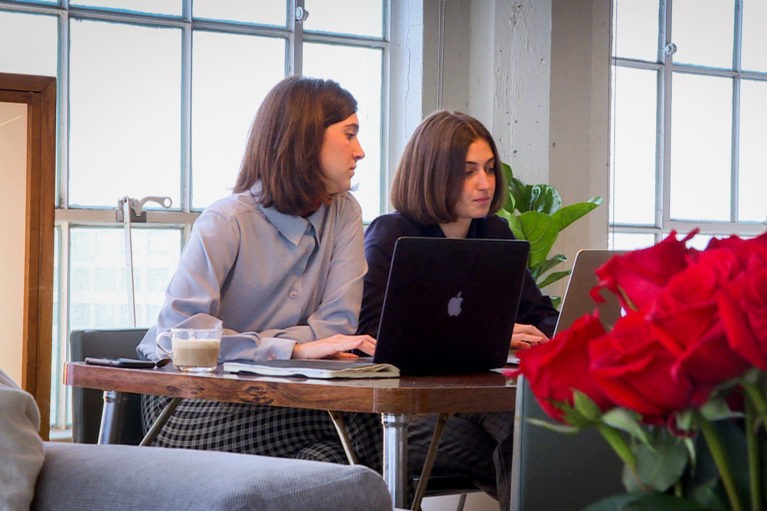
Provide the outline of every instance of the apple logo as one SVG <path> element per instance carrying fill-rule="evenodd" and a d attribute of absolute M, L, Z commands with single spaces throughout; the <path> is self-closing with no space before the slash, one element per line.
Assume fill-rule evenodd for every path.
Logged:
<path fill-rule="evenodd" d="M 461 311 L 461 304 L 463 300 L 462 296 L 460 291 L 456 296 L 450 299 L 448 303 L 448 315 L 454 317 L 460 315 Z"/>

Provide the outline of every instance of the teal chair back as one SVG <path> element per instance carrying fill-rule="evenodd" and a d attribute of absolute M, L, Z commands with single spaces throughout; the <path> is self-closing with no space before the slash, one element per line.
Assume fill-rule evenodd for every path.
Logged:
<path fill-rule="evenodd" d="M 554 432 L 542 426 L 530 423 L 527 419 L 532 418 L 552 421 L 539 405 L 525 379 L 519 377 L 515 413 L 514 436 L 514 458 L 512 466 L 511 511 L 577 511 L 607 496 L 626 493 L 622 483 L 622 463 L 606 442 L 593 427 L 573 435 Z"/>
<path fill-rule="evenodd" d="M 84 361 L 86 357 L 113 358 L 137 358 L 136 348 L 146 332 L 147 328 L 133 328 L 129 329 L 105 329 L 73 330 L 70 334 L 71 361 Z M 73 442 L 96 444 L 98 439 L 103 403 L 103 391 L 77 387 L 72 387 L 73 421 Z M 140 396 L 136 394 L 129 394 L 122 416 L 122 431 L 117 443 L 134 445 L 138 445 L 143 437 L 140 408 Z"/>

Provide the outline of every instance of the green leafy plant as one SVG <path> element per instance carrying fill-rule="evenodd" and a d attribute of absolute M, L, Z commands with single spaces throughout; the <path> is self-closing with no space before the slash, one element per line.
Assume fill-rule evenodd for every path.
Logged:
<path fill-rule="evenodd" d="M 512 231 L 517 239 L 527 240 L 530 244 L 530 252 L 528 267 L 539 288 L 547 286 L 569 275 L 571 270 L 553 271 L 556 266 L 567 261 L 566 255 L 560 254 L 548 256 L 560 232 L 568 226 L 600 205 L 603 201 L 599 195 L 586 201 L 563 206 L 561 196 L 553 186 L 546 184 L 528 185 L 513 176 L 511 167 L 504 163 L 502 169 L 505 182 L 508 183 L 508 194 L 504 206 L 497 214 L 507 220 Z M 553 304 L 558 307 L 561 297 L 552 297 Z"/>

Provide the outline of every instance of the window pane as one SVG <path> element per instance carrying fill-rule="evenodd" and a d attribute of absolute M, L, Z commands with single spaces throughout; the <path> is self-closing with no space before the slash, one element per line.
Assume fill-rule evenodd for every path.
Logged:
<path fill-rule="evenodd" d="M 654 234 L 629 233 L 612 232 L 609 237 L 609 248 L 612 250 L 632 250 L 644 248 L 651 246 L 655 243 Z"/>
<path fill-rule="evenodd" d="M 657 2 L 642 0 L 614 0 L 614 18 L 615 22 L 614 33 L 614 55 L 618 57 L 629 58 L 651 61 L 656 61 L 658 53 L 658 41 L 659 11 Z"/>
<path fill-rule="evenodd" d="M 39 75 L 57 77 L 57 20 L 56 16 L 35 15 L 5 12 L 0 12 L 0 49 L 0 71 L 10 73 Z M 7 51 L 14 47 L 16 51 Z"/>
<path fill-rule="evenodd" d="M 740 139 L 740 148 L 739 205 L 738 220 L 764 222 L 767 218 L 767 205 L 764 196 L 767 185 L 767 144 L 765 144 L 765 134 L 767 134 L 767 82 L 760 82 L 745 80 L 741 82 Z"/>
<path fill-rule="evenodd" d="M 382 63 L 382 51 L 377 49 L 347 47 L 322 44 L 306 44 L 304 48 L 304 75 L 336 80 L 354 96 L 358 103 L 358 116 L 360 123 L 360 141 L 366 154 L 365 158 L 359 162 L 353 181 L 354 195 L 361 204 L 365 221 L 370 221 L 380 214 L 381 174 L 381 158 L 382 150 L 381 143 L 382 121 L 381 103 Z"/>
<path fill-rule="evenodd" d="M 656 72 L 622 67 L 615 67 L 614 105 L 612 122 L 614 142 L 612 169 L 613 190 L 612 205 L 612 222 L 622 224 L 655 225 L 656 165 Z"/>
<path fill-rule="evenodd" d="M 111 9 L 127 10 L 131 11 L 152 13 L 168 15 L 182 15 L 182 0 L 91 0 L 89 1 L 69 2 L 73 5 L 99 7 Z"/>
<path fill-rule="evenodd" d="M 732 80 L 724 78 L 674 73 L 673 77 L 671 130 L 670 201 L 670 216 L 674 219 L 728 221 L 730 217 L 731 165 L 731 126 Z"/>
<path fill-rule="evenodd" d="M 70 110 L 69 203 L 75 205 L 116 207 L 118 199 L 127 195 L 136 198 L 151 195 L 170 196 L 175 206 L 179 204 L 180 174 L 180 92 L 181 32 L 176 29 L 161 29 L 113 23 L 73 21 L 71 25 Z"/>
<path fill-rule="evenodd" d="M 304 30 L 311 31 L 328 32 L 359 35 L 381 38 L 383 34 L 383 11 L 382 0 L 367 0 L 362 2 L 358 0 L 305 0 L 305 7 L 309 14 L 304 24 Z"/>
<path fill-rule="evenodd" d="M 677 62 L 715 67 L 731 68 L 733 60 L 733 43 L 734 9 L 733 0 L 674 0 L 672 6 L 672 39 L 678 48 L 673 60 Z"/>
<path fill-rule="evenodd" d="M 235 182 L 244 150 L 250 123 L 267 92 L 285 76 L 285 43 L 283 39 L 202 32 L 195 32 L 193 40 L 194 49 L 193 60 L 192 151 L 192 207 L 202 209 L 215 200 L 230 194 Z M 257 66 L 253 61 L 254 54 L 258 56 Z"/>
<path fill-rule="evenodd" d="M 198 18 L 203 18 L 244 22 L 282 26 L 286 26 L 288 4 L 284 1 L 272 0 L 265 1 L 241 0 L 193 0 L 193 17 Z"/>
<path fill-rule="evenodd" d="M 129 274 L 125 249 L 125 230 L 120 228 L 75 228 L 71 229 L 69 299 L 70 329 L 127 327 L 131 325 Z M 136 312 L 136 325 L 149 327 L 154 324 L 164 299 L 164 291 L 177 264 L 180 255 L 181 229 L 155 229 L 133 228 L 132 235 Z"/>
<path fill-rule="evenodd" d="M 743 29 L 741 57 L 742 69 L 765 72 L 767 69 L 767 59 L 765 53 L 765 48 L 767 48 L 767 32 L 765 28 L 767 25 L 767 2 L 756 0 L 749 0 L 744 2 L 743 13 Z"/>

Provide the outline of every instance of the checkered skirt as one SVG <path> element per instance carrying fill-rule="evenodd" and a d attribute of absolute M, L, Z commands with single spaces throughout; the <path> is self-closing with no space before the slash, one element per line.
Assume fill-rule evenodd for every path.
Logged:
<path fill-rule="evenodd" d="M 155 439 L 152 445 L 156 446 L 233 452 L 341 463 L 347 463 L 344 451 L 333 423 L 326 411 L 190 399 L 183 399 Z M 378 414 L 344 413 L 344 419 L 353 447 L 361 463 L 380 472 L 382 468 L 382 425 Z M 171 398 L 163 396 L 144 395 L 141 402 L 143 426 L 145 433 Z"/>

